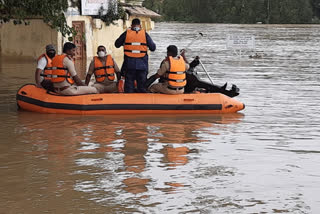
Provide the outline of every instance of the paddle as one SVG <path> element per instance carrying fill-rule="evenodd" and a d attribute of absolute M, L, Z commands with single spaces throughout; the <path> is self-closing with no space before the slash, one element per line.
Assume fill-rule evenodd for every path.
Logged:
<path fill-rule="evenodd" d="M 199 59 L 200 64 L 203 69 L 205 72 L 211 83 L 214 84 L 213 81 L 210 76 L 203 64 L 201 60 Z"/>
<path fill-rule="evenodd" d="M 187 51 L 193 43 L 199 39 L 201 37 L 203 37 L 203 33 L 199 32 L 199 35 L 189 43 L 185 49 L 185 51 Z M 211 83 L 214 84 L 213 81 L 210 76 L 203 64 L 201 60 L 199 58 L 199 61 L 201 65 L 201 66 L 205 72 Z M 181 53 L 183 51 L 182 49 Z"/>
<path fill-rule="evenodd" d="M 195 41 L 196 41 L 201 37 L 203 37 L 203 33 L 199 32 L 199 35 L 196 37 L 188 44 L 187 45 L 185 49 L 187 51 Z"/>

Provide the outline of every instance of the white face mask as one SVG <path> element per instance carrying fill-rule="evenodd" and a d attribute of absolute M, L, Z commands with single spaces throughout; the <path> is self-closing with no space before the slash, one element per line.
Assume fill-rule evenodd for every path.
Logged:
<path fill-rule="evenodd" d="M 98 54 L 99 57 L 105 57 L 106 55 L 107 54 L 103 51 L 99 51 Z"/>
<path fill-rule="evenodd" d="M 136 31 L 140 31 L 140 27 L 134 27 L 133 30 Z"/>

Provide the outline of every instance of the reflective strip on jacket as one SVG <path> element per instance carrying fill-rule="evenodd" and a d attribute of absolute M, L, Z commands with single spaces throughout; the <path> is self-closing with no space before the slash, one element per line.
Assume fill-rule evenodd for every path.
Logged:
<path fill-rule="evenodd" d="M 179 59 L 174 59 L 174 58 L 170 56 L 168 57 L 169 63 L 169 71 L 167 71 L 167 75 L 168 85 L 169 87 L 175 89 L 184 87 L 186 84 L 186 67 L 184 59 L 180 55 Z"/>
<path fill-rule="evenodd" d="M 124 47 L 124 54 L 129 57 L 137 58 L 141 58 L 145 56 L 147 53 L 148 48 L 147 45 L 146 33 L 145 30 L 135 31 L 128 29 L 126 33 L 126 37 Z"/>
<path fill-rule="evenodd" d="M 51 80 L 52 68 L 52 59 L 49 57 L 48 57 L 46 53 L 45 53 L 41 55 L 37 60 L 38 63 L 39 61 L 42 57 L 46 57 L 45 58 L 47 62 L 46 66 L 43 71 L 42 70 L 40 76 L 43 76 L 45 80 Z"/>
<path fill-rule="evenodd" d="M 60 83 L 65 81 L 66 79 L 69 84 L 74 84 L 74 81 L 71 76 L 70 73 L 66 67 L 64 67 L 63 62 L 64 58 L 68 56 L 64 54 L 62 55 L 57 55 L 53 58 L 52 63 L 52 72 L 51 81 L 54 83 Z"/>
<path fill-rule="evenodd" d="M 102 81 L 103 83 L 107 76 L 108 80 L 112 81 L 115 79 L 115 75 L 114 62 L 111 56 L 112 55 L 107 55 L 106 58 L 105 67 L 99 58 L 98 57 L 94 57 L 94 74 L 97 82 L 101 83 Z"/>

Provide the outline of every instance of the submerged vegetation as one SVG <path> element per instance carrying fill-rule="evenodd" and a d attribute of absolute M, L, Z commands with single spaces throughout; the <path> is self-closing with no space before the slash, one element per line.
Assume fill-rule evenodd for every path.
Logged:
<path fill-rule="evenodd" d="M 319 23 L 320 11 L 320 0 L 145 0 L 143 4 L 146 7 L 162 15 L 162 21 L 180 21 L 189 22 L 212 23 L 236 23 L 247 24 L 261 22 L 261 23 L 280 24 L 298 24 Z"/>

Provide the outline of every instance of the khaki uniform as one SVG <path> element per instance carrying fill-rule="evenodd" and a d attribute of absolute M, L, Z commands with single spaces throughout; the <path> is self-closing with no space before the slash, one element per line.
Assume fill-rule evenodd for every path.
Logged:
<path fill-rule="evenodd" d="M 96 88 L 89 86 L 80 86 L 70 85 L 66 80 L 60 83 L 54 83 L 54 87 L 56 92 L 63 95 L 72 95 L 91 94 L 97 94 L 98 92 Z M 77 75 L 73 61 L 71 60 L 67 57 L 65 57 L 63 61 L 63 63 L 64 67 L 68 68 L 68 72 L 69 71 L 71 76 L 73 77 Z"/>
<path fill-rule="evenodd" d="M 112 81 L 107 78 L 101 83 L 95 82 L 93 86 L 94 87 L 98 90 L 99 93 L 114 93 L 118 92 L 117 81 L 117 76 L 115 76 L 115 79 L 116 80 Z M 88 74 L 92 75 L 93 73 L 94 75 L 94 60 L 92 60 L 89 67 Z M 119 68 L 114 60 L 114 65 L 115 73 L 119 73 L 120 72 Z M 105 66 L 106 61 L 105 61 L 101 63 Z"/>
<path fill-rule="evenodd" d="M 171 89 L 168 88 L 168 81 L 166 80 L 162 83 L 157 83 L 150 86 L 149 91 L 153 93 L 173 94 L 183 94 L 184 92 L 184 88 L 179 90 L 175 90 Z M 165 72 L 169 71 L 170 67 L 169 63 L 168 61 L 164 61 L 161 65 L 160 69 L 158 69 L 157 74 L 162 77 L 166 77 L 167 73 Z M 185 67 L 187 71 L 189 68 L 189 64 L 185 63 Z M 174 57 L 174 59 L 178 59 L 178 57 Z"/>

